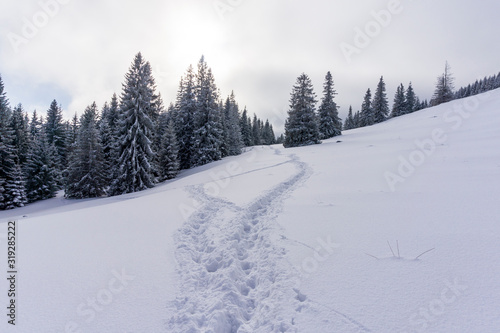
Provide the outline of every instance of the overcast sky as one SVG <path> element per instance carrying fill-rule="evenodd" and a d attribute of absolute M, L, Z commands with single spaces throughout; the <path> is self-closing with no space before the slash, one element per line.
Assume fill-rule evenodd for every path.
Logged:
<path fill-rule="evenodd" d="M 358 111 L 367 88 L 375 89 L 380 76 L 384 76 L 391 106 L 397 84 L 411 81 L 418 96 L 424 99 L 431 98 L 436 77 L 443 71 L 446 59 L 450 64 L 458 87 L 500 71 L 500 2 L 496 0 L 467 1 L 459 0 L 415 0 L 411 1 L 383 0 L 175 0 L 119 1 L 115 0 L 23 0 L 19 1 L 3 1 L 0 16 L 0 72 L 11 104 L 23 103 L 26 111 L 45 112 L 54 98 L 61 104 L 68 119 L 76 112 L 80 115 L 86 106 L 95 101 L 101 106 L 115 93 L 120 94 L 122 82 L 135 54 L 140 51 L 152 66 L 159 91 L 167 105 L 175 99 L 179 81 L 190 64 L 196 65 L 202 54 L 212 69 L 222 96 L 227 96 L 234 89 L 240 107 L 247 105 L 249 112 L 272 121 L 277 132 L 282 132 L 292 86 L 303 71 L 312 78 L 317 95 L 321 97 L 324 75 L 331 70 L 334 79 L 341 116 L 346 116 L 349 105 Z"/>

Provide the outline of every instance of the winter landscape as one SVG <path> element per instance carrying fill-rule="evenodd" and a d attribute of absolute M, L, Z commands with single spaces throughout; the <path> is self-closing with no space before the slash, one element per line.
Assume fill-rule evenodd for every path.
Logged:
<path fill-rule="evenodd" d="M 353 16 L 341 22 L 354 33 L 354 41 L 335 40 L 335 61 L 307 61 L 291 56 L 278 63 L 271 59 L 261 60 L 247 82 L 236 80 L 238 70 L 249 71 L 202 41 L 233 43 L 246 50 L 246 34 L 238 30 L 243 42 L 233 40 L 239 22 L 252 13 L 263 14 L 264 27 L 284 9 L 291 15 L 307 15 L 337 8 L 334 4 L 306 8 L 284 3 L 267 8 L 242 1 L 214 1 L 204 10 L 166 1 L 177 22 L 212 22 L 199 37 L 194 27 L 183 35 L 197 41 L 199 46 L 186 46 L 184 38 L 169 36 L 168 42 L 184 51 L 172 52 L 172 64 L 161 70 L 148 57 L 156 53 L 137 35 L 140 52 L 123 40 L 128 58 L 120 57 L 121 73 L 89 81 L 81 70 L 71 69 L 77 82 L 64 86 L 50 66 L 41 70 L 31 86 L 11 69 L 33 62 L 27 54 L 49 40 L 84 6 L 60 0 L 46 0 L 25 8 L 11 7 L 16 13 L 38 8 L 18 31 L 12 18 L 2 18 L 7 27 L 1 53 L 7 59 L 0 71 L 0 266 L 4 277 L 0 281 L 0 304 L 3 309 L 0 332 L 173 332 L 177 333 L 358 332 L 498 332 L 500 328 L 500 205 L 500 73 L 495 62 L 467 69 L 475 55 L 465 50 L 460 58 L 450 45 L 442 48 L 451 56 L 435 59 L 438 70 L 429 74 L 427 66 L 409 58 L 416 68 L 400 70 L 394 60 L 371 58 L 403 21 L 412 22 L 411 10 L 425 12 L 431 2 L 402 4 L 396 1 L 352 5 L 351 11 L 363 10 L 371 15 L 363 29 L 349 26 Z M 484 4 L 476 9 L 487 25 L 493 4 Z M 18 89 L 24 84 L 34 89 L 23 105 L 17 99 L 30 93 Z M 134 9 L 150 13 L 155 10 L 123 5 L 122 14 Z M 88 71 L 94 59 L 88 58 L 80 63 Z M 258 71 L 272 63 L 272 74 Z M 344 70 L 358 67 L 350 79 Z M 287 43 L 308 39 L 301 34 Z M 211 13 L 211 19 L 198 17 L 199 13 Z M 457 14 L 471 8 L 460 4 Z M 81 34 L 82 42 L 94 34 Z M 95 101 L 85 99 L 94 91 Z M 267 44 L 261 39 L 252 46 Z"/>

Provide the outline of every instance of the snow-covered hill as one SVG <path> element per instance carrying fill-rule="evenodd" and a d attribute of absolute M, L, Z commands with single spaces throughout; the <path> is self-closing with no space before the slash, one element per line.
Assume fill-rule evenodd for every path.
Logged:
<path fill-rule="evenodd" d="M 7 324 L 8 280 L 0 282 L 0 300 L 4 312 L 0 332 L 439 332 L 498 332 L 500 321 L 500 89 L 391 120 L 375 126 L 345 132 L 342 136 L 311 147 L 285 149 L 279 146 L 253 148 L 242 155 L 184 172 L 178 178 L 148 191 L 100 200 L 72 201 L 57 198 L 12 211 L 0 212 L 0 260 L 7 275 L 6 221 L 17 219 L 17 274 L 16 327 Z"/>

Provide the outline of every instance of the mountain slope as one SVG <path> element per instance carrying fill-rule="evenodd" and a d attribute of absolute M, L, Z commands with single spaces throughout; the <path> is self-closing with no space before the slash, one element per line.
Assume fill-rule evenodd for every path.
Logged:
<path fill-rule="evenodd" d="M 7 232 L 7 220 L 17 218 L 18 260 L 18 315 L 16 328 L 1 322 L 1 332 L 367 332 L 495 332 L 499 325 L 500 227 L 498 223 L 500 188 L 500 89 L 492 92 L 428 109 L 366 128 L 348 131 L 341 137 L 325 141 L 322 145 L 288 149 L 279 146 L 254 148 L 242 155 L 183 172 L 179 178 L 147 191 L 100 200 L 70 201 L 58 198 L 10 212 L 0 212 L 1 232 Z M 0 285 L 1 290 L 8 290 L 6 279 Z M 3 249 L 6 240 L 0 234 Z"/>

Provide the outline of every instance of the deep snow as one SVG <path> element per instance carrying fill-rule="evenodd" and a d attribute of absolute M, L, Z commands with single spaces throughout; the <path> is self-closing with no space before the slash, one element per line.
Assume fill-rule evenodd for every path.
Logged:
<path fill-rule="evenodd" d="M 5 313 L 0 324 L 0 332 L 387 332 L 497 332 L 500 325 L 500 122 L 500 90 L 402 116 L 375 126 L 348 131 L 344 135 L 315 146 L 287 149 L 280 146 L 254 147 L 242 155 L 183 172 L 180 177 L 147 191 L 99 200 L 69 201 L 60 197 L 12 211 L 0 212 L 0 260 L 5 274 L 7 258 L 5 236 L 8 220 L 17 219 L 18 259 L 19 268 L 16 328 L 7 324 L 7 280 L 0 282 L 0 301 Z"/>

